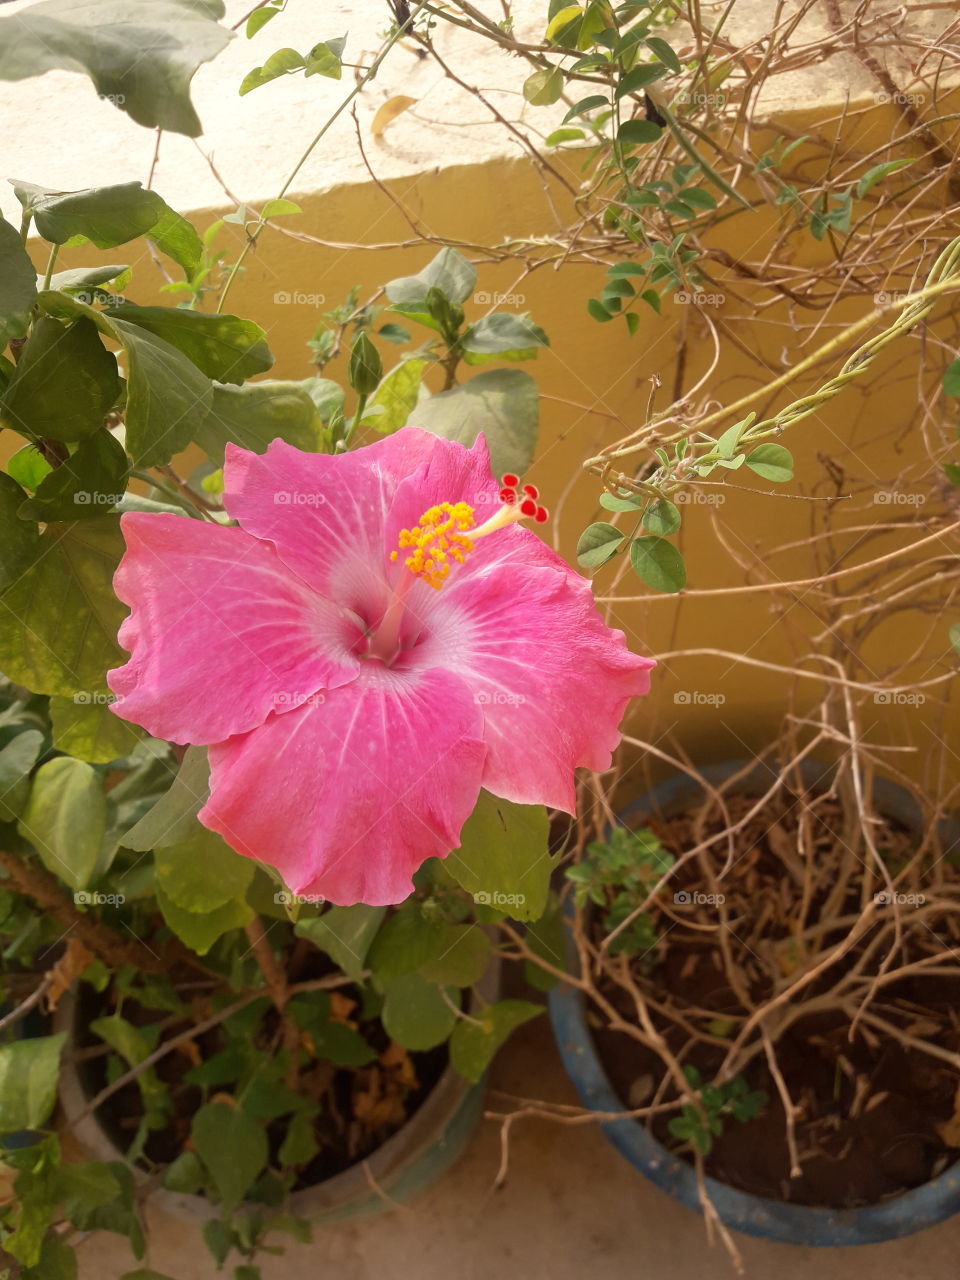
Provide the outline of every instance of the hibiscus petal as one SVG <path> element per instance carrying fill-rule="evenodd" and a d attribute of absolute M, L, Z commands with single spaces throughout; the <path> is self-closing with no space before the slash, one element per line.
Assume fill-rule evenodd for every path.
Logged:
<path fill-rule="evenodd" d="M 354 679 L 360 663 L 351 651 L 362 633 L 357 621 L 309 589 L 281 562 L 273 548 L 237 528 L 223 527 L 169 514 L 127 513 L 120 523 L 128 547 L 114 578 L 116 594 L 133 609 L 118 635 L 122 646 L 132 653 L 126 665 L 108 673 L 108 684 L 120 699 L 113 706 L 119 716 L 145 727 L 152 735 L 179 743 L 208 744 L 254 728 L 272 711 L 287 711 L 322 689 Z"/>
<path fill-rule="evenodd" d="M 607 627 L 597 610 L 588 581 L 572 570 L 530 531 L 513 526 L 489 538 L 490 548 L 479 546 L 438 593 L 426 613 L 423 641 L 408 659 L 417 669 L 441 663 L 467 680 L 483 713 L 487 755 L 482 785 L 495 794 L 520 803 L 541 803 L 573 813 L 575 806 L 574 769 L 580 765 L 600 772 L 608 767 L 620 738 L 618 727 L 630 698 L 649 692 L 651 659 L 632 654 L 626 646 L 623 633 Z"/>
<path fill-rule="evenodd" d="M 387 566 L 390 547 L 385 544 L 385 518 L 400 481 L 447 443 L 421 430 L 405 429 L 369 446 L 337 456 L 304 453 L 278 439 L 260 456 L 228 444 L 226 449 L 223 499 L 227 510 L 247 532 L 273 543 L 282 559 L 323 594 L 344 604 L 374 625 L 382 614 L 387 599 Z"/>
<path fill-rule="evenodd" d="M 322 705 L 313 704 L 282 716 L 271 716 L 260 728 L 210 748 L 211 798 L 198 816 L 205 825 L 221 834 L 238 852 L 278 868 L 292 892 L 318 894 L 337 904 L 393 905 L 410 895 L 412 874 L 428 857 L 442 857 L 459 845 L 460 829 L 477 802 L 484 757 L 481 710 L 461 678 L 441 670 L 401 674 L 370 661 L 352 684 L 328 692 Z"/>

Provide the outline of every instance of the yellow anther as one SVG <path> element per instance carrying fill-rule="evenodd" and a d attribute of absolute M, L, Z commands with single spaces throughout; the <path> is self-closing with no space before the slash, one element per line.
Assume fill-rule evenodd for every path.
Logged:
<path fill-rule="evenodd" d="M 443 503 L 427 510 L 414 528 L 401 530 L 398 537 L 399 548 L 412 550 L 403 562 L 411 572 L 432 587 L 439 590 L 450 573 L 450 560 L 461 564 L 473 548 L 473 541 L 464 534 L 475 526 L 473 509 L 466 503 L 459 502 L 455 504 Z M 393 561 L 399 557 L 395 550 L 390 556 Z"/>

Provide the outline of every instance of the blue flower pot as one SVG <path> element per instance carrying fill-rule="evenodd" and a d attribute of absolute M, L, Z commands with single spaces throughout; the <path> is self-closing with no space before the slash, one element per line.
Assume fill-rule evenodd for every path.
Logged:
<path fill-rule="evenodd" d="M 960 1166 L 958 1162 L 924 1185 L 871 1206 L 844 1210 L 793 1205 L 741 1191 L 707 1176 L 706 1191 L 726 1227 L 788 1244 L 835 1247 L 879 1243 L 929 1228 L 960 1211 Z M 586 1001 L 581 991 L 560 982 L 549 995 L 550 1014 L 555 1037 L 565 1068 L 584 1106 L 599 1112 L 618 1112 L 626 1109 L 606 1074 L 588 1027 Z M 640 1122 L 627 1118 L 601 1123 L 602 1130 L 618 1150 L 650 1181 L 692 1210 L 701 1211 L 694 1167 L 668 1150 Z M 682 774 L 669 779 L 629 806 L 620 818 L 629 827 L 654 812 L 669 817 L 696 802 L 702 793 L 695 780 Z M 886 780 L 876 780 L 874 798 L 883 813 L 908 826 L 917 827 L 920 814 L 915 799 L 901 787 Z M 747 761 L 734 761 L 701 769 L 702 776 L 713 784 L 723 783 L 746 766 Z M 746 793 L 757 792 L 773 778 L 768 767 L 761 764 L 742 784 Z M 944 829 L 945 848 L 960 854 L 960 823 L 951 820 Z M 811 786 L 828 775 L 829 768 L 811 762 L 803 770 L 804 782 Z M 567 936 L 567 965 L 573 971 L 579 960 L 572 936 Z"/>

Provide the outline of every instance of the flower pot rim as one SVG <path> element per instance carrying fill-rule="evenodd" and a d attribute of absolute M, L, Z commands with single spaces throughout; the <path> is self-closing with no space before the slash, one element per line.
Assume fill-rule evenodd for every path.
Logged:
<path fill-rule="evenodd" d="M 487 1074 L 473 1084 L 448 1065 L 416 1111 L 370 1155 L 329 1178 L 292 1192 L 278 1209 L 316 1223 L 369 1214 L 388 1209 L 430 1183 L 456 1157 L 480 1116 Z M 81 1147 L 94 1160 L 125 1163 L 140 1186 L 152 1181 L 149 1175 L 137 1165 L 129 1162 L 94 1113 L 77 1120 L 90 1101 L 75 1062 L 67 1059 L 61 1067 L 59 1097 L 63 1115 Z M 173 1216 L 201 1223 L 220 1216 L 220 1208 L 203 1195 L 171 1191 L 159 1184 L 149 1193 L 152 1202 Z M 53 1016 L 54 1031 L 65 1031 L 72 1040 L 77 1021 L 79 1001 L 73 989 L 63 995 Z M 496 1000 L 500 985 L 501 960 L 495 950 L 476 990 L 488 1001 Z M 244 1201 L 237 1210 L 269 1211 L 269 1206 Z"/>
<path fill-rule="evenodd" d="M 960 1210 L 960 1159 L 925 1184 L 859 1209 L 838 1209 L 796 1205 L 748 1193 L 706 1175 L 705 1190 L 725 1225 L 747 1234 L 790 1244 L 833 1247 L 882 1243 L 935 1225 Z M 564 1066 L 583 1104 L 596 1112 L 619 1112 L 625 1109 L 605 1070 L 588 1028 L 586 998 L 580 990 L 561 982 L 548 994 L 551 1023 Z M 701 1212 L 695 1168 L 671 1152 L 639 1122 L 628 1118 L 600 1123 L 611 1143 L 649 1180 L 690 1209 Z M 622 820 L 653 811 L 668 812 L 688 802 L 700 790 L 696 778 L 682 774 L 670 777 L 635 800 L 618 815 Z M 916 802 L 906 789 L 888 779 L 876 778 L 875 795 L 889 815 L 903 822 Z M 750 764 L 749 760 L 733 760 L 703 767 L 699 774 L 713 785 L 724 782 Z M 831 766 L 808 760 L 800 762 L 804 780 L 812 785 L 829 774 Z M 565 940 L 567 966 L 575 972 L 579 955 L 569 930 Z M 952 841 L 960 843 L 960 821 L 948 819 L 945 830 Z M 572 901 L 566 903 L 566 917 L 572 916 Z M 753 779 L 746 773 L 742 784 L 749 786 Z M 770 768 L 759 762 L 757 771 Z"/>

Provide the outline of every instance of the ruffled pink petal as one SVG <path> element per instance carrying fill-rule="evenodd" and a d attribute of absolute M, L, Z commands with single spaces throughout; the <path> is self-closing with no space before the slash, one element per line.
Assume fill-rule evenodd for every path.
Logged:
<path fill-rule="evenodd" d="M 169 514 L 127 513 L 120 522 L 127 546 L 114 580 L 117 596 L 133 610 L 120 630 L 119 643 L 132 654 L 126 665 L 107 673 L 109 687 L 119 696 L 112 708 L 122 717 L 144 727 L 154 736 L 179 743 L 209 744 L 256 727 L 273 711 L 289 711 L 320 690 L 355 679 L 360 663 L 352 651 L 362 633 L 357 620 L 310 590 L 282 563 L 271 546 L 234 527 L 223 527 Z"/>
<path fill-rule="evenodd" d="M 319 894 L 336 904 L 395 904 L 410 895 L 412 875 L 428 857 L 443 857 L 460 843 L 460 828 L 477 803 L 484 757 L 482 712 L 462 679 L 442 669 L 400 674 L 371 661 L 352 684 L 328 692 L 323 703 L 271 718 L 252 732 L 211 747 L 211 797 L 199 816 L 205 825 L 221 834 L 238 852 L 278 868 L 293 893 Z"/>
<path fill-rule="evenodd" d="M 653 661 L 629 652 L 622 632 L 608 628 L 595 606 L 589 582 L 571 569 L 530 531 L 513 526 L 484 539 L 427 606 L 423 641 L 407 657 L 413 667 L 442 664 L 467 680 L 484 715 L 484 737 L 488 749 L 482 785 L 495 794 L 520 803 L 541 803 L 573 813 L 575 805 L 574 768 L 581 766 L 598 771 L 608 768 L 620 737 L 618 727 L 630 699 L 648 692 Z"/>
<path fill-rule="evenodd" d="M 375 443 L 343 455 L 305 454 L 281 440 L 274 440 L 264 454 L 258 455 L 228 444 L 224 473 L 224 503 L 228 512 L 249 534 L 271 541 L 282 559 L 318 591 L 362 615 L 370 626 L 376 623 L 385 606 L 389 547 L 385 539 L 385 518 L 401 480 L 419 467 L 443 442 L 425 431 L 406 429 Z"/>

